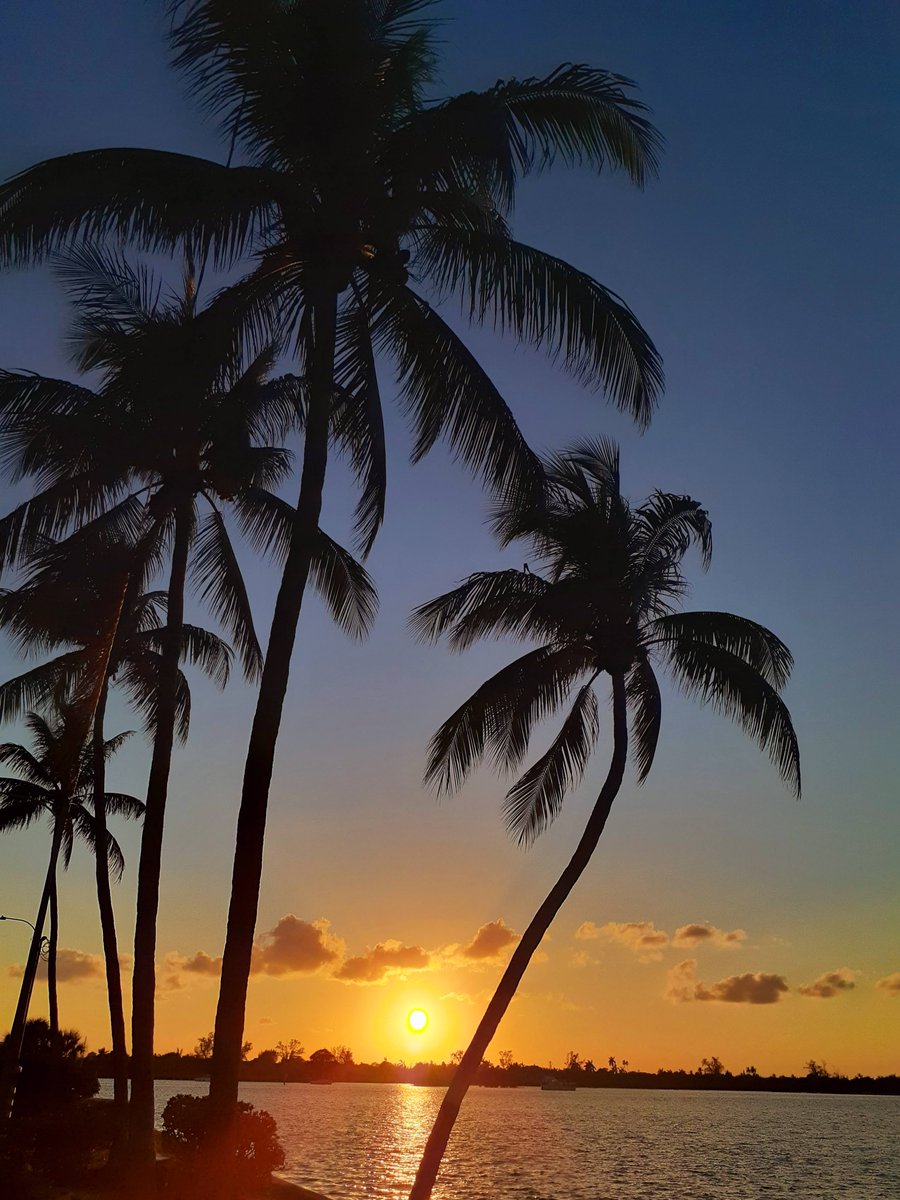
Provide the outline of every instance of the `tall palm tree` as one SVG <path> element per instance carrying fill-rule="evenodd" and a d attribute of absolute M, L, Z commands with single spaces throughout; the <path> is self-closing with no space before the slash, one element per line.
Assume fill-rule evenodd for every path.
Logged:
<path fill-rule="evenodd" d="M 788 710 L 779 694 L 787 683 L 793 660 L 786 646 L 769 630 L 745 618 L 726 613 L 678 611 L 687 587 L 681 561 L 694 544 L 708 567 L 712 548 L 709 515 L 690 497 L 658 492 L 635 508 L 621 495 L 618 449 L 604 439 L 584 442 L 546 461 L 547 491 L 544 503 L 501 503 L 494 512 L 494 528 L 502 544 L 523 541 L 530 560 L 523 569 L 481 572 L 414 612 L 414 628 L 425 641 L 446 636 L 452 649 L 462 651 L 484 636 L 505 636 L 539 643 L 483 684 L 438 730 L 431 742 L 425 779 L 440 791 L 455 790 L 485 756 L 501 769 L 517 769 L 527 754 L 534 725 L 566 708 L 565 719 L 551 744 L 507 792 L 504 809 L 507 826 L 520 843 L 530 844 L 558 814 L 566 793 L 581 780 L 602 727 L 596 687 L 606 675 L 611 692 L 613 748 L 610 767 L 575 853 L 526 929 L 444 1096 L 412 1188 L 411 1200 L 429 1198 L 463 1098 L 535 950 L 593 854 L 625 774 L 630 719 L 636 780 L 643 782 L 652 767 L 660 729 L 661 702 L 655 664 L 664 665 L 681 690 L 733 719 L 769 754 L 786 783 L 800 795 L 799 749 Z"/>
<path fill-rule="evenodd" d="M 623 169 L 638 186 L 655 170 L 659 139 L 627 79 L 591 67 L 564 65 L 542 78 L 513 79 L 447 100 L 426 101 L 437 58 L 425 0 L 171 0 L 175 60 L 203 104 L 218 118 L 230 147 L 227 165 L 160 151 L 122 149 L 89 151 L 40 163 L 0 187 L 0 258 L 29 263 L 82 237 L 124 236 L 158 249 L 189 244 L 221 265 L 255 255 L 255 268 L 230 301 L 250 322 L 292 331 L 308 390 L 301 478 L 245 766 L 211 1080 L 212 1106 L 224 1122 L 236 1101 L 247 985 L 256 919 L 269 788 L 296 630 L 316 542 L 330 441 L 347 451 L 363 484 L 356 525 L 362 550 L 369 549 L 383 518 L 386 463 L 376 355 L 393 359 L 400 380 L 399 397 L 412 423 L 417 459 L 441 438 L 492 486 L 532 491 L 540 480 L 537 465 L 499 391 L 431 301 L 435 294 L 456 293 L 470 321 L 493 324 L 555 356 L 570 372 L 646 424 L 663 385 L 659 356 L 630 309 L 613 293 L 569 264 L 514 240 L 506 223 L 520 178 L 557 162 Z"/>
<path fill-rule="evenodd" d="M 0 628 L 11 634 L 19 650 L 26 655 L 54 653 L 52 657 L 0 685 L 0 722 L 19 718 L 26 710 L 77 690 L 109 628 L 113 625 L 113 643 L 91 733 L 93 768 L 93 813 L 100 845 L 106 833 L 104 721 L 110 683 L 120 683 L 133 706 L 144 715 L 148 735 L 155 733 L 161 660 L 160 639 L 164 627 L 166 594 L 162 592 L 139 593 L 153 567 L 152 545 L 111 545 L 90 525 L 63 542 L 48 549 L 31 568 L 27 579 L 15 590 L 0 593 Z M 128 1061 L 117 937 L 107 862 L 101 857 L 94 859 L 110 1014 L 114 1099 L 121 1115 L 128 1104 Z M 182 660 L 198 666 L 222 687 L 228 681 L 231 649 L 213 634 L 192 625 L 182 626 Z M 190 690 L 180 670 L 177 683 L 176 734 L 182 742 L 187 736 L 190 711 Z M 124 581 L 127 596 L 119 610 L 113 604 Z"/>
<path fill-rule="evenodd" d="M 188 269 L 182 294 L 166 296 L 148 272 L 135 270 L 122 257 L 91 248 L 69 256 L 60 267 L 78 305 L 72 338 L 77 366 L 100 375 L 96 389 L 18 372 L 0 373 L 0 443 L 15 474 L 35 477 L 40 490 L 0 522 L 0 540 L 6 562 L 22 561 L 79 520 L 99 521 L 109 541 L 162 542 L 170 547 L 165 626 L 160 635 L 154 738 L 139 867 L 132 1006 L 132 1109 L 134 1137 L 152 1140 L 153 1094 L 152 1072 L 156 925 L 163 829 L 176 724 L 186 585 L 190 568 L 198 591 L 231 634 L 249 678 L 258 674 L 261 658 L 246 591 L 221 506 L 229 502 L 253 514 L 255 493 L 277 482 L 289 467 L 289 452 L 267 444 L 266 434 L 293 421 L 296 401 L 269 378 L 276 352 L 270 345 L 248 363 L 236 348 L 233 322 L 214 306 L 199 307 L 192 270 Z"/>
<path fill-rule="evenodd" d="M 93 748 L 85 747 L 73 782 L 68 757 L 72 743 L 65 730 L 67 715 L 64 708 L 50 719 L 36 712 L 25 713 L 24 722 L 32 737 L 33 751 L 18 743 L 0 743 L 0 762 L 10 766 L 17 774 L 0 777 L 0 833 L 27 827 L 45 815 L 49 819 L 52 833 L 61 826 L 60 853 L 65 869 L 69 867 L 75 838 L 83 840 L 102 864 L 107 875 L 119 880 L 124 870 L 124 858 L 115 837 L 97 819 L 94 779 Z M 48 981 L 51 1034 L 59 1031 L 56 979 L 58 940 L 58 901 L 55 869 L 50 890 Z M 144 804 L 128 794 L 104 792 L 103 807 L 108 814 L 134 819 L 143 816 Z M 102 753 L 105 762 L 118 750 L 131 733 L 127 732 L 102 742 Z"/>

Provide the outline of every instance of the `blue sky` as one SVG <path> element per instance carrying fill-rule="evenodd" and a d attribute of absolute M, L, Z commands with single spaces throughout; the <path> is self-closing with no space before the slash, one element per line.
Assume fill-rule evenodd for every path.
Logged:
<path fill-rule="evenodd" d="M 622 179 L 562 171 L 526 183 L 514 217 L 519 237 L 568 259 L 623 295 L 653 336 L 666 361 L 667 393 L 645 436 L 538 356 L 484 331 L 467 334 L 537 449 L 600 431 L 620 438 L 626 489 L 638 498 L 654 487 L 691 494 L 705 502 L 714 522 L 714 565 L 707 577 L 695 572 L 694 606 L 735 610 L 769 625 L 789 644 L 798 663 L 788 695 L 802 745 L 805 798 L 789 799 L 766 758 L 716 715 L 668 692 L 661 749 L 651 780 L 640 791 L 628 783 L 593 866 L 560 921 L 559 940 L 587 918 L 597 923 L 654 920 L 661 928 L 701 920 L 749 931 L 740 970 L 784 972 L 798 984 L 842 965 L 863 972 L 852 995 L 786 1010 L 780 1066 L 800 1065 L 791 1042 L 802 1024 L 821 1040 L 808 1051 L 843 1060 L 847 1069 L 900 1069 L 900 1045 L 885 1023 L 892 999 L 869 996 L 876 980 L 897 970 L 899 36 L 896 8 L 891 4 L 451 0 L 437 7 L 445 21 L 439 94 L 491 85 L 497 77 L 546 73 L 561 61 L 589 61 L 636 79 L 668 143 L 659 180 L 639 194 Z M 505 840 L 498 813 L 503 787 L 487 773 L 455 800 L 438 806 L 418 785 L 427 737 L 437 725 L 511 651 L 491 646 L 450 660 L 443 650 L 415 647 L 405 631 L 409 609 L 473 570 L 499 561 L 483 528 L 483 496 L 441 450 L 413 470 L 404 463 L 407 444 L 400 419 L 390 420 L 392 472 L 388 520 L 369 564 L 381 592 L 382 616 L 365 646 L 347 644 L 311 603 L 302 623 L 274 788 L 260 928 L 269 928 L 285 913 L 328 918 L 354 954 L 388 937 L 425 946 L 461 942 L 499 914 L 519 930 L 567 857 L 602 771 L 602 754 L 565 815 L 527 856 Z M 168 70 L 156 4 L 11 2 L 0 57 L 0 177 L 40 158 L 99 145 L 158 146 L 221 157 L 219 142 Z M 252 697 L 234 683 L 222 697 L 200 689 L 190 748 L 176 762 L 161 916 L 160 951 L 219 953 L 230 869 L 230 847 Z M 0 364 L 57 373 L 68 370 L 61 342 L 64 309 L 43 272 L 0 276 Z M 649 1023 L 662 1021 L 654 964 L 629 965 L 632 1002 L 627 1020 L 601 967 L 572 979 L 561 973 L 547 994 L 578 995 L 589 1052 L 615 1052 L 616 1021 L 630 1039 L 632 1062 Z M 728 1005 L 717 1046 L 701 1042 L 709 1005 L 664 1010 L 675 1061 L 678 1044 L 726 1055 L 756 1038 L 782 1046 L 774 1028 L 747 1024 L 760 1016 Z M 340 1013 L 363 1028 L 371 1000 L 330 980 L 301 977 L 269 1007 Z M 2 908 L 28 913 L 44 848 L 37 833 L 2 846 Z M 214 990 L 161 1004 L 161 1036 L 186 1044 L 211 1024 Z M 84 862 L 65 884 L 71 897 L 63 944 L 95 952 L 98 948 L 88 871 Z M 352 497 L 339 471 L 326 510 L 328 527 L 343 537 Z M 273 572 L 250 567 L 260 627 L 265 629 L 273 592 Z M 119 764 L 122 784 L 139 791 L 148 755 L 137 744 Z M 524 1049 L 541 1036 L 555 1047 L 552 1023 L 509 1017 Z M 87 986 L 71 986 L 73 1013 L 90 1024 Z M 120 918 L 128 930 L 134 870 L 121 888 Z M 3 939 L 0 960 L 14 961 L 19 951 Z"/>

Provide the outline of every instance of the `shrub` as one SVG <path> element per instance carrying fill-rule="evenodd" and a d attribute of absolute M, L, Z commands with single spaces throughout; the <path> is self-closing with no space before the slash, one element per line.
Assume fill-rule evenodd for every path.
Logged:
<path fill-rule="evenodd" d="M 72 1030 L 62 1030 L 52 1036 L 48 1023 L 42 1019 L 33 1019 L 26 1024 L 21 1057 L 21 1071 L 16 1090 L 14 1116 L 18 1118 L 44 1112 L 49 1108 L 72 1103 L 95 1095 L 100 1087 L 93 1061 L 85 1060 L 85 1045 L 79 1034 Z"/>
<path fill-rule="evenodd" d="M 245 1102 L 237 1102 L 235 1163 L 228 1169 L 233 1172 L 232 1179 L 238 1190 L 247 1190 L 265 1182 L 273 1172 L 284 1165 L 284 1151 L 278 1139 L 276 1122 L 269 1113 Z M 207 1098 L 178 1093 L 169 1100 L 163 1112 L 163 1144 L 190 1170 L 199 1166 L 209 1136 L 209 1102 Z"/>

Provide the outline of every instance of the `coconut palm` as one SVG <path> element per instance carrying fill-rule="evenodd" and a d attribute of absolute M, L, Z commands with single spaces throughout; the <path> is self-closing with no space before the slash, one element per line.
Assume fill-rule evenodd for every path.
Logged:
<path fill-rule="evenodd" d="M 33 751 L 18 743 L 0 743 L 0 762 L 11 767 L 17 774 L 0 777 L 0 833 L 25 828 L 46 815 L 57 855 L 52 856 L 48 894 L 49 912 L 48 978 L 50 1031 L 55 1035 L 59 1030 L 56 978 L 58 934 L 57 856 L 68 869 L 76 836 L 85 842 L 110 874 L 120 880 L 125 864 L 119 844 L 108 830 L 99 828 L 94 807 L 93 756 L 90 747 L 83 747 L 76 763 L 71 762 L 74 749 L 69 712 L 64 706 L 50 718 L 35 712 L 28 712 L 23 720 L 32 737 Z M 127 794 L 106 792 L 102 798 L 107 813 L 136 820 L 143 815 L 144 803 Z M 130 735 L 127 731 L 103 742 L 103 759 L 108 760 Z"/>
<path fill-rule="evenodd" d="M 623 169 L 638 186 L 654 171 L 659 140 L 628 80 L 603 70 L 566 64 L 542 78 L 514 79 L 443 101 L 426 102 L 437 59 L 426 0 L 292 0 L 171 0 L 175 60 L 203 104 L 218 118 L 230 148 L 227 166 L 176 153 L 125 149 L 89 151 L 40 163 L 0 187 L 0 257 L 28 263 L 84 237 L 124 236 L 159 249 L 188 244 L 222 266 L 253 254 L 255 269 L 231 300 L 249 323 L 291 330 L 308 389 L 302 473 L 245 767 L 211 1081 L 213 1108 L 224 1118 L 236 1100 L 245 1004 L 257 908 L 269 787 L 294 641 L 315 543 L 331 441 L 348 453 L 362 484 L 356 528 L 362 549 L 369 549 L 383 518 L 386 463 L 376 355 L 394 361 L 418 459 L 440 438 L 494 487 L 536 488 L 540 473 L 506 403 L 467 347 L 431 302 L 434 293 L 457 293 L 469 320 L 494 324 L 556 356 L 570 372 L 646 423 L 663 383 L 658 355 L 631 311 L 616 295 L 567 263 L 514 240 L 506 222 L 520 178 L 553 162 Z"/>
<path fill-rule="evenodd" d="M 104 724 L 110 681 L 120 684 L 132 705 L 143 714 L 149 736 L 155 734 L 161 662 L 160 642 L 165 619 L 165 592 L 139 593 L 155 563 L 148 546 L 109 545 L 90 525 L 44 552 L 20 588 L 0 593 L 0 624 L 25 656 L 52 653 L 52 657 L 0 685 L 0 722 L 17 719 L 29 708 L 47 704 L 55 698 L 76 692 L 111 626 L 113 639 L 104 685 L 100 693 L 91 736 L 93 771 L 93 815 L 100 845 L 106 834 Z M 116 927 L 107 864 L 102 857 L 94 859 L 110 1014 L 114 1100 L 123 1111 L 128 1098 L 128 1063 Z M 210 632 L 185 623 L 182 630 L 182 660 L 199 667 L 222 687 L 227 682 L 232 654 L 229 647 Z M 186 739 L 190 713 L 190 690 L 181 670 L 177 682 L 176 733 L 180 741 Z M 126 598 L 119 609 L 114 604 L 124 581 Z"/>
<path fill-rule="evenodd" d="M 170 552 L 165 627 L 158 635 L 159 663 L 153 748 L 139 866 L 132 1009 L 132 1107 L 152 1133 L 153 1084 L 152 1073 L 156 922 L 163 828 L 176 724 L 186 585 L 190 569 L 199 595 L 230 632 L 248 677 L 258 674 L 261 657 L 247 595 L 222 508 L 228 503 L 252 513 L 255 493 L 279 481 L 291 462 L 287 451 L 267 444 L 266 434 L 291 422 L 296 405 L 270 376 L 276 351 L 271 345 L 247 363 L 235 349 L 234 323 L 213 306 L 199 307 L 190 269 L 181 295 L 166 295 L 148 272 L 135 270 L 122 257 L 90 248 L 68 258 L 60 267 L 78 306 L 72 339 L 77 366 L 100 377 L 96 389 L 14 371 L 0 374 L 0 443 L 14 474 L 34 478 L 39 491 L 0 522 L 0 539 L 6 563 L 22 561 L 79 521 L 98 522 L 108 541 L 161 543 Z"/>
<path fill-rule="evenodd" d="M 425 641 L 446 637 L 453 650 L 464 650 L 482 637 L 505 636 L 539 643 L 483 684 L 439 729 L 431 743 L 425 779 L 441 792 L 455 790 L 485 756 L 501 769 L 518 769 L 526 756 L 535 724 L 564 709 L 564 719 L 548 750 L 530 765 L 507 792 L 504 809 L 508 830 L 521 843 L 530 844 L 558 814 L 566 793 L 581 780 L 602 727 L 596 688 L 606 676 L 612 697 L 612 756 L 608 773 L 573 856 L 526 929 L 449 1086 L 430 1134 L 411 1195 L 412 1200 L 429 1197 L 461 1103 L 535 950 L 591 858 L 625 774 L 630 718 L 633 762 L 638 782 L 644 782 L 653 764 L 660 728 L 661 698 L 655 670 L 662 665 L 682 691 L 732 718 L 768 753 L 787 785 L 800 795 L 799 745 L 781 695 L 793 663 L 787 647 L 769 630 L 745 618 L 726 613 L 678 611 L 687 587 L 681 564 L 691 546 L 698 546 L 704 568 L 709 565 L 712 547 L 709 515 L 690 497 L 658 492 L 635 508 L 621 495 L 618 448 L 603 439 L 582 443 L 546 461 L 547 495 L 541 504 L 500 503 L 494 514 L 494 528 L 502 544 L 523 541 L 529 561 L 524 568 L 479 573 L 414 612 L 414 628 Z"/>

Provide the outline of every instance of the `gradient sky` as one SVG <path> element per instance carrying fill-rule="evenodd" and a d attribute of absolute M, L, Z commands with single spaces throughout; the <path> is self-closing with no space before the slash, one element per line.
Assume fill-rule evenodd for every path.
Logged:
<path fill-rule="evenodd" d="M 662 740 L 651 780 L 640 790 L 627 780 L 594 860 L 529 972 L 494 1045 L 528 1061 L 559 1062 L 570 1047 L 599 1062 L 614 1054 L 637 1067 L 690 1066 L 715 1053 L 730 1067 L 797 1072 L 811 1056 L 846 1072 L 900 1072 L 898 729 L 898 362 L 899 21 L 891 2 L 608 3 L 603 0 L 446 0 L 440 95 L 581 60 L 636 78 L 668 143 L 660 180 L 639 194 L 617 178 L 560 172 L 523 186 L 515 233 L 591 272 L 630 302 L 664 354 L 669 385 L 659 414 L 645 436 L 534 354 L 482 332 L 468 336 L 538 449 L 600 431 L 621 439 L 625 490 L 640 498 L 654 487 L 696 495 L 712 513 L 716 549 L 710 575 L 696 573 L 692 606 L 735 610 L 771 626 L 793 649 L 797 669 L 787 695 L 803 749 L 804 799 L 791 800 L 764 755 L 725 721 L 666 690 Z M 392 470 L 387 523 L 369 563 L 381 591 L 381 616 L 367 645 L 348 644 L 312 601 L 304 613 L 274 782 L 247 1035 L 257 1050 L 294 1035 L 308 1050 L 346 1042 L 360 1058 L 441 1058 L 465 1043 L 495 982 L 513 931 L 521 931 L 572 849 L 604 771 L 605 744 L 554 828 L 527 854 L 506 840 L 499 814 L 503 784 L 484 771 L 456 799 L 439 804 L 419 786 L 426 741 L 441 720 L 513 651 L 490 645 L 458 658 L 413 644 L 405 630 L 408 610 L 468 573 L 500 562 L 485 532 L 481 490 L 441 450 L 412 470 L 402 423 L 391 419 Z M 0 47 L 1 177 L 50 155 L 102 145 L 156 146 L 221 157 L 221 148 L 167 69 L 157 4 L 9 0 Z M 253 698 L 236 680 L 222 696 L 198 683 L 191 741 L 175 758 L 160 916 L 159 1048 L 190 1047 L 214 1022 L 215 958 L 221 953 L 239 783 Z M 62 883 L 63 1021 L 108 1045 L 90 867 L 82 852 Z M 61 340 L 65 309 L 46 273 L 0 276 L 0 364 L 52 373 L 68 372 Z M 37 829 L 0 845 L 0 910 L 28 917 L 34 910 L 49 837 Z M 11 1013 L 27 930 L 1 925 L 0 1014 Z M 116 897 L 123 947 L 130 945 L 137 835 L 121 832 L 130 867 Z M 142 793 L 149 754 L 138 738 L 114 768 L 115 785 Z M 269 567 L 248 564 L 260 630 L 267 629 L 275 576 Z M 324 523 L 344 537 L 352 494 L 335 471 Z M 427 1034 L 406 1034 L 403 1017 L 416 1004 L 432 1014 Z M 134 724 L 122 709 L 110 717 L 110 732 Z"/>

